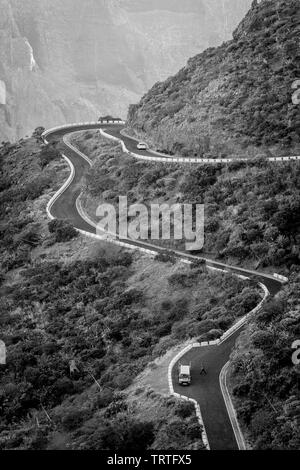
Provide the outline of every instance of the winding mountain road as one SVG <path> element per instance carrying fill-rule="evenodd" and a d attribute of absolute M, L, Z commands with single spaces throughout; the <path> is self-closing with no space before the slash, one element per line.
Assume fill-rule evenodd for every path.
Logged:
<path fill-rule="evenodd" d="M 236 450 L 240 449 L 224 399 L 220 384 L 219 378 L 221 371 L 227 362 L 243 326 L 219 345 L 215 345 L 192 349 L 181 358 L 181 362 L 192 363 L 193 382 L 190 387 L 184 389 L 185 396 L 195 399 L 200 406 L 201 412 L 210 449 L 217 450 Z M 43 134 L 45 142 L 59 141 L 62 152 L 69 162 L 72 169 L 72 178 L 64 191 L 52 200 L 49 210 L 52 217 L 59 219 L 68 219 L 76 229 L 96 235 L 96 228 L 81 216 L 77 209 L 76 203 L 81 191 L 80 181 L 85 173 L 90 167 L 90 163 L 74 147 L 70 147 L 64 137 L 73 132 L 101 128 L 109 135 L 123 142 L 128 151 L 156 161 L 152 151 L 138 151 L 136 147 L 136 140 L 121 134 L 124 124 L 91 123 L 87 124 L 65 126 L 47 131 Z M 282 288 L 282 282 L 271 275 L 232 266 L 206 259 L 207 265 L 215 268 L 222 269 L 251 278 L 267 287 L 271 295 L 275 295 Z M 145 243 L 126 239 L 121 241 L 137 247 L 149 248 L 153 251 L 160 252 L 162 248 Z M 172 371 L 172 381 L 175 392 L 182 394 L 183 390 L 177 383 L 177 368 L 175 364 Z M 191 260 L 201 258 L 182 252 L 175 252 L 175 255 L 183 259 Z M 201 363 L 205 364 L 208 374 L 200 376 L 200 368 Z"/>

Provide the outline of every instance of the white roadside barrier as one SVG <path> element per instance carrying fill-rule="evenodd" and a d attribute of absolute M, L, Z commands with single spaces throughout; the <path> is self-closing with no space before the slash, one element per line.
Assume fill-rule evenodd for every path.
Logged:
<path fill-rule="evenodd" d="M 71 128 L 79 127 L 96 126 L 100 126 L 103 124 L 108 124 L 113 125 L 111 124 L 120 125 L 125 125 L 125 121 L 121 120 L 109 120 L 107 121 L 99 121 L 87 122 L 75 123 L 65 124 L 48 129 L 43 132 L 42 137 L 45 140 L 46 137 L 50 134 L 56 131 L 58 131 Z"/>
<path fill-rule="evenodd" d="M 80 233 L 85 236 L 102 241 L 105 241 L 124 248 L 128 250 L 137 250 L 148 255 L 149 256 L 153 257 L 157 255 L 157 252 L 147 248 L 140 246 L 132 245 L 128 243 L 119 240 L 115 238 L 113 234 L 109 234 L 105 233 L 102 235 L 98 233 L 94 234 L 90 232 L 84 231 L 75 227 L 76 231 Z M 68 164 L 70 168 L 70 174 L 69 176 L 63 185 L 52 197 L 49 201 L 47 205 L 46 210 L 48 216 L 51 221 L 55 218 L 51 213 L 51 209 L 53 205 L 56 201 L 71 184 L 74 178 L 75 174 L 75 170 L 74 166 L 68 157 L 62 155 L 65 160 Z M 79 213 L 84 220 L 90 225 L 96 228 L 96 224 L 90 219 L 87 216 L 82 209 L 79 196 L 76 201 L 76 206 Z M 92 164 L 91 160 L 86 156 L 80 152 L 66 140 L 65 143 L 82 156 L 90 164 Z"/>
<path fill-rule="evenodd" d="M 171 394 L 176 397 L 190 401 L 197 405 L 196 411 L 199 423 L 203 428 L 202 440 L 208 450 L 210 449 L 207 435 L 201 413 L 200 406 L 196 401 L 185 396 L 177 393 L 174 390 L 172 376 L 173 369 L 176 363 L 192 349 L 200 347 L 214 346 L 218 346 L 228 339 L 231 336 L 245 325 L 248 319 L 253 315 L 259 311 L 269 295 L 269 292 L 265 284 L 259 283 L 264 293 L 261 302 L 253 310 L 243 317 L 234 325 L 228 330 L 218 339 L 210 341 L 198 342 L 194 342 L 187 346 L 174 357 L 171 361 L 168 368 L 168 381 L 170 393 Z M 231 412 L 230 417 L 233 427 L 234 432 L 238 434 L 237 441 L 239 448 L 243 449 L 244 440 L 235 414 Z M 234 409 L 228 390 L 224 390 L 221 385 L 221 389 L 226 405 L 228 408 Z"/>
<path fill-rule="evenodd" d="M 74 146 L 71 144 L 70 139 L 72 135 L 73 134 L 77 134 L 77 132 L 74 132 L 67 136 L 64 136 L 63 139 L 64 143 L 70 148 L 78 154 L 84 159 L 87 161 L 90 166 L 92 166 L 93 162 L 87 156 Z"/>
<path fill-rule="evenodd" d="M 97 239 L 99 240 L 108 242 L 118 246 L 124 247 L 128 250 L 137 250 L 143 253 L 145 253 L 151 257 L 157 256 L 157 252 L 143 247 L 129 244 L 125 241 L 121 241 L 117 239 L 113 233 L 107 232 L 103 232 L 103 234 L 99 233 L 94 234 L 89 232 L 84 231 L 77 229 L 80 233 L 91 238 Z M 88 217 L 88 216 L 84 211 L 82 207 L 81 200 L 82 194 L 80 194 L 76 201 L 76 206 L 77 210 L 80 215 L 87 223 L 95 228 L 97 232 L 97 224 Z"/>
<path fill-rule="evenodd" d="M 283 282 L 283 283 L 287 283 L 289 280 L 288 278 L 282 275 L 275 273 L 272 275 L 277 279 Z"/>
<path fill-rule="evenodd" d="M 73 180 L 75 175 L 75 169 L 71 161 L 64 155 L 62 155 L 64 159 L 68 164 L 70 168 L 70 174 L 69 176 L 63 185 L 52 197 L 49 201 L 47 205 L 46 210 L 48 216 L 52 221 L 54 218 L 51 213 L 51 209 L 53 205 L 55 202 L 65 190 L 69 187 Z"/>
<path fill-rule="evenodd" d="M 142 155 L 131 152 L 126 147 L 122 139 L 118 138 L 107 133 L 99 126 L 106 124 L 124 125 L 127 123 L 122 120 L 104 120 L 102 121 L 90 122 L 72 123 L 54 127 L 45 131 L 42 135 L 46 144 L 48 143 L 45 139 L 50 134 L 56 131 L 77 127 L 98 126 L 100 127 L 100 133 L 105 137 L 119 142 L 122 146 L 124 152 L 138 159 L 168 163 L 197 163 L 195 164 L 204 163 L 213 164 L 220 163 L 243 162 L 249 162 L 249 159 L 245 158 L 223 158 L 219 159 L 199 158 L 184 158 L 169 156 L 155 151 L 149 150 L 149 152 L 157 156 L 155 157 Z M 270 157 L 266 159 L 273 162 L 279 162 L 296 160 L 300 160 L 300 156 L 287 156 L 283 157 Z M 129 136 L 123 131 L 123 135 L 132 139 L 138 141 L 136 138 Z"/>
<path fill-rule="evenodd" d="M 172 163 L 193 163 L 200 164 L 198 163 L 216 164 L 221 163 L 244 162 L 251 162 L 251 159 L 247 158 L 219 158 L 215 159 L 207 158 L 190 158 L 174 157 L 170 155 L 166 155 L 149 149 L 149 152 L 157 156 L 148 156 L 135 153 L 128 150 L 124 142 L 121 138 L 116 137 L 109 134 L 104 130 L 100 128 L 99 130 L 101 135 L 106 138 L 119 142 L 122 146 L 122 150 L 129 155 L 135 158 L 143 160 L 155 162 Z M 265 160 L 276 162 L 288 161 L 293 160 L 300 160 L 300 156 L 289 156 L 285 157 L 270 157 Z M 135 141 L 138 141 L 138 139 L 130 136 L 123 131 L 119 132 L 125 137 L 129 138 Z"/>
<path fill-rule="evenodd" d="M 244 437 L 240 427 L 234 407 L 232 402 L 227 384 L 227 380 L 230 363 L 231 362 L 227 362 L 222 369 L 220 373 L 219 380 L 220 386 L 229 418 L 230 419 L 233 430 L 238 447 L 239 450 L 246 450 L 246 445 Z"/>
<path fill-rule="evenodd" d="M 177 398 L 179 398 L 186 401 L 190 401 L 194 405 L 197 418 L 199 423 L 202 428 L 202 441 L 208 451 L 210 448 L 204 423 L 201 412 L 200 407 L 196 400 L 192 399 L 180 394 L 176 393 L 173 386 L 172 375 L 173 368 L 180 358 L 184 355 L 190 350 L 195 347 L 198 347 L 199 343 L 194 343 L 187 346 L 173 358 L 169 365 L 168 370 L 168 382 L 169 386 L 170 394 Z"/>

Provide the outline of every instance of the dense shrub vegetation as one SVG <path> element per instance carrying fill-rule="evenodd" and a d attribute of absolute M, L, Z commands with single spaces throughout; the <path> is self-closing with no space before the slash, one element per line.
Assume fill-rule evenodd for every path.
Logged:
<path fill-rule="evenodd" d="M 241 337 L 237 351 L 233 355 L 233 392 L 237 406 L 238 415 L 250 445 L 255 449 L 300 449 L 299 365 L 293 365 L 291 358 L 293 341 L 299 338 L 299 267 L 299 219 L 300 209 L 299 188 L 299 164 L 275 165 L 257 161 L 253 165 L 233 164 L 226 169 L 200 167 L 194 171 L 185 171 L 183 179 L 176 187 L 181 189 L 180 200 L 205 202 L 206 218 L 206 235 L 205 250 L 225 259 L 250 260 L 255 267 L 288 267 L 293 274 L 290 284 L 279 298 L 270 301 Z M 165 82 L 156 84 L 129 113 L 130 125 L 138 135 L 149 136 L 149 141 L 160 150 L 185 156 L 223 157 L 236 155 L 253 157 L 258 154 L 265 156 L 299 153 L 299 110 L 291 101 L 291 85 L 299 76 L 299 2 L 295 0 L 267 1 L 253 2 L 252 9 L 234 33 L 234 39 L 218 48 L 208 50 L 190 60 L 185 68 Z"/>
<path fill-rule="evenodd" d="M 49 245 L 53 243 L 70 240 L 78 234 L 67 221 L 53 221 L 49 226 L 49 231 L 44 229 L 41 223 L 41 219 L 35 215 L 39 210 L 39 198 L 41 198 L 57 184 L 57 176 L 53 166 L 57 162 L 60 155 L 56 145 L 44 146 L 40 138 L 43 128 L 36 128 L 32 139 L 22 140 L 15 144 L 5 143 L 0 147 L 0 167 L 1 175 L 0 198 L 0 215 L 1 219 L 0 230 L 0 238 L 1 242 L 0 251 L 2 259 L 2 269 L 6 271 L 24 266 L 31 262 L 31 253 L 33 249 L 45 243 Z M 45 209 L 45 203 L 42 207 L 44 219 L 46 218 Z M 46 155 L 47 164 L 44 159 Z"/>
<path fill-rule="evenodd" d="M 126 400 L 120 394 L 157 354 L 163 353 L 169 345 L 166 341 L 158 347 L 161 338 L 167 337 L 175 342 L 198 335 L 203 339 L 215 339 L 238 317 L 247 312 L 257 304 L 259 297 L 251 285 L 227 276 L 212 276 L 210 289 L 214 288 L 215 296 L 208 296 L 205 304 L 202 299 L 191 311 L 188 299 L 183 298 L 175 303 L 165 299 L 160 307 L 141 314 L 144 300 L 142 291 L 132 288 L 128 290 L 126 281 L 131 273 L 131 254 L 118 250 L 114 256 L 108 256 L 102 253 L 94 260 L 79 261 L 66 265 L 45 261 L 33 264 L 22 272 L 22 281 L 2 288 L 5 298 L 1 305 L 2 337 L 8 347 L 9 362 L 0 371 L 1 390 L 0 407 L 2 422 L 0 429 L 0 447 L 11 448 L 27 446 L 26 439 L 18 435 L 24 419 L 31 428 L 36 427 L 28 417 L 37 415 L 43 424 L 45 445 L 56 428 L 66 434 L 76 432 L 73 438 L 83 448 L 121 450 L 130 442 L 137 450 L 153 443 L 159 432 L 159 425 L 153 422 L 141 423 L 128 416 Z M 169 278 L 170 290 L 204 283 L 208 275 L 196 269 L 191 269 L 189 273 L 173 275 Z M 88 410 L 82 410 L 77 402 L 95 382 L 99 388 L 90 400 Z M 76 371 L 72 373 L 69 366 L 76 360 Z M 124 433 L 124 439 L 116 439 L 120 432 Z M 7 429 L 12 432 L 7 440 Z M 37 445 L 35 440 L 29 446 Z M 68 398 L 73 397 L 72 404 Z"/>
<path fill-rule="evenodd" d="M 229 261 L 235 264 L 249 262 L 255 267 L 289 268 L 300 263 L 299 245 L 300 241 L 300 163 L 295 161 L 288 163 L 276 163 L 253 159 L 252 163 L 238 162 L 227 165 L 199 165 L 187 166 L 146 163 L 132 159 L 122 153 L 118 147 L 106 143 L 95 134 L 91 146 L 97 142 L 95 153 L 104 152 L 97 158 L 93 167 L 86 175 L 86 207 L 92 217 L 96 212 L 96 208 L 100 201 L 110 202 L 117 207 L 119 195 L 127 195 L 129 203 L 142 202 L 149 206 L 153 201 L 161 203 L 203 203 L 205 207 L 205 242 L 203 252 L 207 256 Z M 168 248 L 184 249 L 183 241 L 159 241 Z M 90 155 L 90 147 L 89 140 L 81 139 L 81 149 Z"/>
<path fill-rule="evenodd" d="M 56 160 L 60 158 L 60 153 L 53 144 L 48 144 L 42 148 L 42 150 L 39 155 L 40 164 L 42 169 L 46 167 L 51 161 Z"/>
<path fill-rule="evenodd" d="M 271 449 L 278 450 L 283 449 L 298 450 L 300 446 L 300 399 L 299 392 L 300 366 L 292 364 L 292 351 L 291 347 L 294 341 L 300 338 L 300 326 L 299 319 L 300 315 L 299 300 L 300 278 L 299 272 L 295 272 L 290 280 L 290 284 L 281 295 L 280 298 L 271 300 L 257 317 L 253 321 L 239 341 L 239 346 L 232 359 L 233 369 L 233 394 L 236 400 L 238 415 L 241 421 L 247 428 L 250 440 L 255 449 Z"/>
<path fill-rule="evenodd" d="M 1 225 L 1 338 L 7 345 L 7 365 L 0 368 L 0 413 L 2 418 L 0 428 L 0 449 L 23 449 L 66 448 L 124 450 L 129 447 L 137 451 L 147 448 L 202 448 L 201 431 L 193 410 L 190 406 L 162 396 L 150 390 L 136 391 L 136 398 L 129 403 L 126 389 L 148 364 L 180 341 L 193 337 L 212 339 L 218 337 L 238 318 L 256 305 L 260 299 L 256 287 L 228 276 L 209 274 L 201 263 L 187 267 L 177 266 L 174 257 L 166 254 L 154 262 L 172 273 L 164 280 L 167 292 L 149 300 L 143 289 L 128 284 L 130 276 L 135 274 L 131 253 L 119 250 L 98 250 L 95 256 L 84 256 L 74 261 L 64 259 L 64 243 L 77 243 L 77 233 L 68 221 L 54 220 L 48 223 L 44 209 L 50 195 L 45 196 L 45 191 L 52 191 L 56 174 L 56 157 L 46 165 L 39 164 L 45 149 L 37 137 L 12 145 L 7 143 L 1 147 L 1 168 L 4 182 L 0 195 L 2 220 Z M 143 402 L 145 407 L 155 404 L 156 414 L 146 420 L 140 407 Z M 61 257 L 51 260 L 47 251 L 52 246 L 61 253 Z M 95 171 L 95 189 L 101 181 Z M 125 177 L 125 184 L 134 185 L 134 179 L 129 183 Z"/>
<path fill-rule="evenodd" d="M 54 234 L 55 236 L 55 241 L 58 242 L 65 242 L 70 240 L 78 236 L 78 233 L 72 225 L 71 223 L 65 220 L 59 220 L 55 219 L 48 223 L 49 232 Z"/>
<path fill-rule="evenodd" d="M 137 452 L 147 449 L 202 449 L 201 430 L 191 405 L 160 395 L 151 389 L 129 388 L 142 370 L 173 346 L 190 338 L 214 341 L 239 318 L 258 304 L 260 296 L 254 284 L 227 275 L 209 273 L 205 264 L 198 262 L 179 268 L 173 253 L 163 252 L 153 261 L 158 284 L 157 291 L 150 296 L 144 271 L 137 273 L 137 263 L 133 254 L 117 249 L 99 249 L 93 257 L 86 254 L 76 259 L 64 259 L 65 245 L 80 242 L 70 221 L 46 221 L 45 206 L 55 186 L 59 153 L 57 144 L 41 144 L 42 128 L 36 128 L 32 138 L 15 144 L 3 143 L 0 149 L 1 181 L 0 191 L 1 285 L 0 317 L 1 337 L 7 345 L 7 364 L 0 367 L 0 449 L 104 449 L 120 452 L 130 449 Z M 299 429 L 299 367 L 291 362 L 291 344 L 299 335 L 299 263 L 300 164 L 296 162 L 275 165 L 259 158 L 226 166 L 192 166 L 146 164 L 124 156 L 118 147 L 102 140 L 98 133 L 88 132 L 80 142 L 80 150 L 97 156 L 94 167 L 86 174 L 83 204 L 92 217 L 100 200 L 117 204 L 119 195 L 127 195 L 129 202 L 205 203 L 205 255 L 244 264 L 292 273 L 290 284 L 261 310 L 242 336 L 232 358 L 232 381 L 238 416 L 254 449 L 298 449 L 300 444 Z M 155 85 L 129 113 L 130 123 L 138 134 L 147 133 L 160 150 L 187 156 L 191 154 L 214 157 L 243 153 L 252 156 L 259 150 L 264 155 L 289 152 L 299 145 L 297 108 L 291 103 L 291 84 L 297 76 L 296 63 L 299 56 L 296 40 L 299 29 L 296 18 L 299 8 L 297 0 L 254 2 L 251 10 L 234 34 L 234 40 L 194 57 L 176 76 Z M 59 260 L 49 259 L 47 250 L 53 246 L 62 251 Z M 175 242 L 170 247 L 183 249 L 182 242 Z"/>
<path fill-rule="evenodd" d="M 141 100 L 139 104 L 131 106 L 129 113 L 129 125 L 152 142 L 160 150 L 187 156 L 223 157 L 229 155 L 245 155 L 252 156 L 258 153 L 267 154 L 271 151 L 282 154 L 290 152 L 299 147 L 299 130 L 300 124 L 297 106 L 292 104 L 292 84 L 299 76 L 300 49 L 298 40 L 300 29 L 298 18 L 300 13 L 298 0 L 282 0 L 274 1 L 264 0 L 252 8 L 235 32 L 233 40 L 215 48 L 211 48 L 190 59 L 185 67 L 176 75 L 161 83 L 157 83 Z"/>

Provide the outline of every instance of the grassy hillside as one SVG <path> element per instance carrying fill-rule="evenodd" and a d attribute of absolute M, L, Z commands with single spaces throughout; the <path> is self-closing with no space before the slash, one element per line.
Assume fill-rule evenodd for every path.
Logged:
<path fill-rule="evenodd" d="M 157 83 L 141 100 L 138 104 L 131 106 L 128 117 L 129 125 L 137 135 L 143 135 L 159 150 L 184 156 L 224 157 L 230 155 L 248 156 L 277 154 L 282 155 L 299 151 L 299 111 L 296 105 L 292 105 L 292 82 L 299 77 L 300 49 L 298 39 L 300 31 L 299 17 L 300 7 L 298 0 L 264 0 L 258 4 L 254 1 L 251 9 L 234 33 L 232 40 L 216 48 L 210 48 L 189 60 L 186 66 L 174 76 L 161 83 Z"/>

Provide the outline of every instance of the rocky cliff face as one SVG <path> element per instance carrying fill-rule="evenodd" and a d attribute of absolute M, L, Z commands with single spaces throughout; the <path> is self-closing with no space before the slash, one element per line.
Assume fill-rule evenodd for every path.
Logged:
<path fill-rule="evenodd" d="M 157 81 L 165 78 L 176 71 L 192 55 L 210 46 L 216 45 L 230 37 L 232 31 L 249 7 L 250 0 L 136 0 L 56 0 L 0 0 L 0 139 L 14 139 L 24 135 L 38 125 L 50 126 L 74 120 L 94 119 L 101 113 L 116 114 L 125 117 L 129 103 L 136 102 L 143 93 Z"/>

